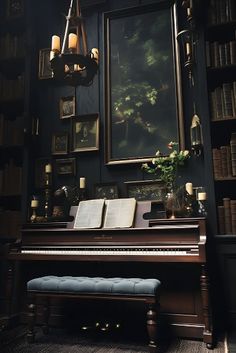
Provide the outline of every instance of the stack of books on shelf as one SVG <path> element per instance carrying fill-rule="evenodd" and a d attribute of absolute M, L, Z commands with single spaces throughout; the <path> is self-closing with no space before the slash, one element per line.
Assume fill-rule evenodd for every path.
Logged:
<path fill-rule="evenodd" d="M 213 148 L 212 151 L 213 163 L 213 167 L 214 175 L 215 179 L 228 178 L 235 176 L 236 176 L 236 140 L 234 144 L 232 140 L 231 139 L 230 145 L 225 146 L 221 146 L 218 148 Z"/>
<path fill-rule="evenodd" d="M 236 34 L 233 39 L 229 41 L 225 42 L 213 41 L 214 42 L 206 41 L 205 47 L 206 45 L 206 64 L 208 68 L 219 68 L 234 65 L 236 65 Z"/>
<path fill-rule="evenodd" d="M 14 58 L 21 58 L 25 56 L 25 36 L 24 34 L 18 35 L 8 33 L 5 35 L 0 37 L 0 60 L 4 60 Z"/>
<path fill-rule="evenodd" d="M 212 121 L 215 121 L 225 119 L 229 119 L 236 118 L 236 81 L 229 83 L 224 83 L 220 86 L 215 88 L 210 94 L 211 106 L 212 117 Z"/>
<path fill-rule="evenodd" d="M 24 142 L 24 136 L 23 121 L 23 117 L 20 116 L 15 118 L 16 119 L 12 120 L 7 119 L 7 117 L 2 114 L 0 114 L 0 146 L 22 146 Z"/>
<path fill-rule="evenodd" d="M 235 0 L 210 0 L 210 4 L 208 12 L 208 22 L 212 25 L 220 24 L 228 22 L 236 21 L 236 5 Z"/>
<path fill-rule="evenodd" d="M 223 198 L 223 205 L 219 205 L 218 208 L 218 216 L 219 234 L 235 234 L 236 236 L 236 200 L 232 200 L 229 198 Z"/>
<path fill-rule="evenodd" d="M 22 190 L 22 167 L 15 165 L 15 162 L 11 159 L 8 164 L 5 164 L 3 169 L 0 170 L 0 196 L 11 196 L 20 195 Z"/>
<path fill-rule="evenodd" d="M 0 101 L 8 101 L 12 100 L 21 99 L 24 97 L 24 76 L 23 74 L 19 75 L 16 79 L 9 79 L 4 76 L 0 73 Z"/>

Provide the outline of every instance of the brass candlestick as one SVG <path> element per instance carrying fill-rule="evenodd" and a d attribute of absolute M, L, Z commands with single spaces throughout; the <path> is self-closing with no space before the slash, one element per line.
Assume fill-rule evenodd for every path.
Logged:
<path fill-rule="evenodd" d="M 32 199 L 31 204 L 32 214 L 30 218 L 30 222 L 32 223 L 36 222 L 37 218 L 36 210 L 38 207 L 38 200 L 34 199 Z"/>
<path fill-rule="evenodd" d="M 50 163 L 45 166 L 45 197 L 44 212 L 44 216 L 46 221 L 48 221 L 49 217 L 51 216 L 50 212 L 51 196 L 51 185 L 52 187 L 51 175 L 52 171 Z"/>

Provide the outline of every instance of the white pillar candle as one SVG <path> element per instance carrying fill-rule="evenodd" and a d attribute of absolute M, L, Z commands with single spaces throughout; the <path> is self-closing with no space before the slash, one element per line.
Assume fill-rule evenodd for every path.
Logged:
<path fill-rule="evenodd" d="M 190 44 L 188 41 L 186 44 L 186 54 L 188 57 L 191 53 L 191 49 Z"/>
<path fill-rule="evenodd" d="M 51 164 L 47 164 L 45 167 L 45 172 L 47 173 L 51 173 L 52 172 L 52 168 Z"/>
<path fill-rule="evenodd" d="M 206 200 L 206 192 L 199 192 L 198 195 L 198 200 Z"/>
<path fill-rule="evenodd" d="M 77 45 L 78 38 L 76 34 L 72 33 L 69 34 L 68 44 L 68 48 L 71 49 L 76 49 Z"/>
<path fill-rule="evenodd" d="M 31 201 L 31 207 L 33 208 L 37 208 L 38 206 L 38 200 L 34 199 Z"/>
<path fill-rule="evenodd" d="M 81 177 L 80 180 L 80 189 L 84 189 L 86 184 L 86 180 L 85 177 Z"/>
<path fill-rule="evenodd" d="M 53 51 L 58 51 L 59 53 L 60 49 L 60 37 L 56 35 L 54 35 L 52 36 L 51 49 Z"/>
<path fill-rule="evenodd" d="M 193 195 L 193 184 L 189 182 L 185 184 L 185 188 L 187 192 L 189 195 Z"/>

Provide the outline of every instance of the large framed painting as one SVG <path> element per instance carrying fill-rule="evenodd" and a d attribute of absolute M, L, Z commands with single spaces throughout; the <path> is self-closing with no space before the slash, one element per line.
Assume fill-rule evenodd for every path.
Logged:
<path fill-rule="evenodd" d="M 183 114 L 179 58 L 177 47 L 176 9 L 173 1 L 163 1 L 148 5 L 104 13 L 104 24 L 105 94 L 105 154 L 106 164 L 112 164 L 146 162 L 152 158 L 157 150 L 161 150 L 164 154 L 168 152 L 168 142 L 173 141 L 179 142 L 179 148 L 184 148 Z"/>

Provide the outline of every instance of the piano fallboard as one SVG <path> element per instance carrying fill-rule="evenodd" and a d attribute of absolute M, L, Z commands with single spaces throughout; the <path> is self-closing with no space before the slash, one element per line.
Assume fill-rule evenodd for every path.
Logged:
<path fill-rule="evenodd" d="M 205 252 L 206 237 L 205 230 L 205 219 L 179 219 L 174 221 L 166 220 L 160 220 L 150 221 L 149 227 L 143 228 L 126 228 L 104 229 L 73 229 L 45 227 L 40 228 L 28 227 L 22 229 L 22 241 L 19 248 L 12 249 L 9 255 L 9 259 L 28 260 L 33 260 L 84 261 L 110 261 L 118 262 L 122 261 L 143 262 L 188 262 L 205 263 L 206 259 Z"/>

